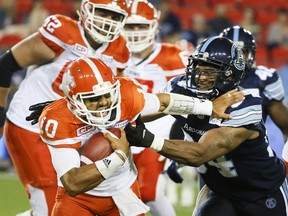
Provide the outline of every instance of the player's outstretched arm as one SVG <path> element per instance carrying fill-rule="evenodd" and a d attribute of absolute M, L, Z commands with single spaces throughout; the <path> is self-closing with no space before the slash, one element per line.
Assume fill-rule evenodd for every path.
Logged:
<path fill-rule="evenodd" d="M 250 139 L 254 139 L 258 137 L 259 133 L 258 131 L 249 130 L 243 127 L 236 128 L 230 127 L 222 127 L 210 130 L 204 134 L 198 142 L 198 143 L 189 141 L 179 140 L 166 140 L 153 134 L 148 130 L 143 125 L 139 119 L 137 125 L 135 128 L 129 125 L 125 128 L 126 136 L 131 146 L 137 146 L 142 147 L 149 148 L 168 158 L 183 164 L 197 167 L 207 162 L 224 155 L 233 150 L 245 140 Z"/>
<path fill-rule="evenodd" d="M 208 115 L 208 116 L 212 115 L 213 117 L 226 119 L 233 118 L 230 115 L 225 113 L 225 110 L 231 105 L 244 100 L 244 94 L 236 89 L 230 91 L 211 102 L 211 101 L 207 100 L 199 99 L 195 97 L 178 94 L 172 93 L 158 93 L 157 96 L 160 102 L 160 107 L 158 111 L 168 114 L 173 115 L 183 115 L 187 114 L 202 115 Z"/>

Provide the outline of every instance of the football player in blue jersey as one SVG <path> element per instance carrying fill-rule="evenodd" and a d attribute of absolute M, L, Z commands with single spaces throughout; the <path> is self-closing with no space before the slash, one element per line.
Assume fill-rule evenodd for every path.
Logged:
<path fill-rule="evenodd" d="M 241 48 L 245 57 L 246 61 L 245 76 L 243 83 L 240 85 L 245 88 L 259 93 L 262 98 L 263 98 L 262 111 L 264 121 L 266 121 L 267 115 L 269 116 L 282 132 L 285 140 L 287 140 L 282 156 L 287 168 L 288 166 L 288 110 L 285 106 L 283 102 L 285 95 L 284 88 L 280 78 L 276 70 L 262 66 L 257 66 L 255 61 L 256 47 L 256 42 L 250 31 L 247 30 L 242 27 L 238 26 L 234 26 L 230 28 L 224 29 L 220 36 L 226 37 L 238 44 Z M 273 145 L 280 145 L 278 143 Z M 285 170 L 288 172 L 288 169 Z"/>
<path fill-rule="evenodd" d="M 146 129 L 143 123 L 138 119 L 136 127 L 129 125 L 125 128 L 127 139 L 123 136 L 118 140 L 106 135 L 111 142 L 128 142 L 134 146 L 140 146 L 153 149 L 166 157 L 187 165 L 196 167 L 210 191 L 206 200 L 197 209 L 196 216 L 241 216 L 245 215 L 256 216 L 288 216 L 288 190 L 285 178 L 285 165 L 276 155 L 269 145 L 264 124 L 262 120 L 262 98 L 254 91 L 242 89 L 245 94 L 244 101 L 234 104 L 225 111 L 234 117 L 230 119 L 218 119 L 201 115 L 174 115 L 185 134 L 185 140 L 166 140 L 156 136 Z M 245 70 L 245 61 L 242 51 L 237 45 L 227 38 L 220 36 L 208 38 L 200 44 L 189 58 L 189 62 L 186 69 L 186 75 L 175 77 L 166 89 L 171 92 L 213 100 L 231 89 L 238 88 L 244 76 Z M 179 113 L 186 105 L 181 103 L 179 109 L 174 112 Z"/>

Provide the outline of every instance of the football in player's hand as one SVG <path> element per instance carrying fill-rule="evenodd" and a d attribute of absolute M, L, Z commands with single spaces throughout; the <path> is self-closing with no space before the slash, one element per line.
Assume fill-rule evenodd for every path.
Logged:
<path fill-rule="evenodd" d="M 98 132 L 90 137 L 89 139 L 83 147 L 81 154 L 81 166 L 93 163 L 94 162 L 102 159 L 110 155 L 113 151 L 110 142 L 107 138 L 105 138 L 103 133 L 102 132 Z M 109 128 L 111 129 L 106 129 L 115 135 L 119 138 L 121 133 L 119 128 Z"/>

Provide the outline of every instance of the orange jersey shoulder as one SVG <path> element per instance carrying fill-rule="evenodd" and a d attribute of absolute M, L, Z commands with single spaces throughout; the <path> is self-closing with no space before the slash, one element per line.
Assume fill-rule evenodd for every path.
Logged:
<path fill-rule="evenodd" d="M 120 81 L 121 87 L 120 85 L 121 103 L 121 120 L 123 120 L 127 119 L 131 121 L 142 111 L 145 105 L 145 101 L 142 87 L 141 86 L 137 81 L 126 77 L 122 77 L 117 79 L 121 80 Z"/>
<path fill-rule="evenodd" d="M 130 53 L 127 47 L 126 42 L 126 41 L 122 35 L 120 35 L 116 40 L 110 43 L 109 44 L 107 48 L 103 53 L 104 54 L 109 56 L 113 56 L 115 60 L 121 64 L 125 65 L 121 67 L 120 66 L 119 64 L 119 68 L 121 68 L 125 67 L 129 59 L 130 55 Z"/>
<path fill-rule="evenodd" d="M 58 14 L 55 15 L 52 15 L 46 18 L 45 23 L 40 27 L 39 32 L 41 37 L 45 44 L 51 48 L 56 54 L 57 56 L 61 54 L 61 52 L 65 49 L 61 45 L 62 43 L 68 45 L 72 45 L 76 43 L 86 47 L 85 43 L 82 38 L 77 21 L 74 20 L 69 17 Z"/>
<path fill-rule="evenodd" d="M 169 71 L 174 70 L 181 69 L 185 68 L 187 64 L 187 60 L 189 55 L 187 51 L 182 50 L 177 46 L 172 44 L 164 43 L 163 43 L 160 51 L 156 58 L 152 61 L 151 62 L 150 64 L 157 64 L 165 71 Z"/>
<path fill-rule="evenodd" d="M 82 144 L 82 141 L 80 137 L 84 134 L 83 129 L 85 127 L 94 128 L 91 126 L 89 126 L 83 123 L 78 119 L 75 116 L 70 110 L 67 105 L 67 101 L 63 98 L 55 101 L 46 107 L 43 111 L 39 119 L 40 133 L 41 138 L 48 144 L 54 147 L 61 147 L 80 148 Z M 86 128 L 86 132 L 89 132 L 88 128 Z M 82 131 L 78 130 L 82 128 Z"/>

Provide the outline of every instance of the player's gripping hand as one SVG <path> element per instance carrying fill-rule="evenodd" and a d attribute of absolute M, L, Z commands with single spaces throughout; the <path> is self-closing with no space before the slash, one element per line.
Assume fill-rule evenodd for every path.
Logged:
<path fill-rule="evenodd" d="M 26 121 L 31 121 L 31 125 L 37 124 L 38 122 L 38 120 L 44 108 L 48 105 L 54 101 L 45 101 L 47 102 L 43 102 L 36 104 L 32 105 L 29 107 L 29 111 L 32 111 L 30 115 L 26 117 Z"/>
<path fill-rule="evenodd" d="M 136 125 L 135 127 L 133 126 L 129 123 L 125 128 L 126 136 L 130 146 L 134 146 L 141 147 L 150 148 L 154 140 L 155 135 L 148 131 L 145 126 L 141 119 L 141 116 L 139 116 L 136 120 Z"/>

